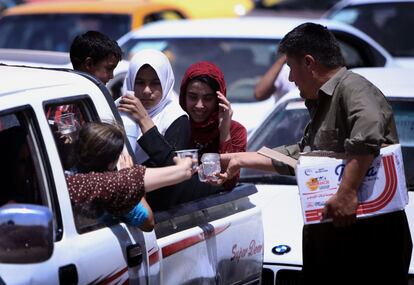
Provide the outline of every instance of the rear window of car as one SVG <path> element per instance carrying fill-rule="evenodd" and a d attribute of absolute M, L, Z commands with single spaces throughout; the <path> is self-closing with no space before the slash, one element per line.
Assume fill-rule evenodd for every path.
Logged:
<path fill-rule="evenodd" d="M 131 15 L 107 14 L 40 14 L 38 15 L 15 15 L 3 17 L 0 21 L 0 48 L 29 49 L 40 50 L 59 51 L 68 52 L 72 41 L 76 36 L 90 30 L 95 30 L 103 33 L 116 40 L 131 29 Z"/>

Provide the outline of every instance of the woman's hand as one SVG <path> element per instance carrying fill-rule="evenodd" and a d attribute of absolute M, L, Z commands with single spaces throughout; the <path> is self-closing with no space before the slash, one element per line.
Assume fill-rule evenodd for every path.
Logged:
<path fill-rule="evenodd" d="M 178 169 L 178 173 L 183 176 L 181 181 L 183 181 L 191 178 L 191 176 L 198 170 L 192 168 L 193 163 L 197 163 L 197 160 L 189 157 L 183 158 L 174 157 L 173 159 L 175 164 Z"/>
<path fill-rule="evenodd" d="M 132 157 L 125 151 L 123 151 L 120 155 L 118 162 L 119 166 L 119 169 L 128 168 L 133 166 L 134 164 Z"/>
<path fill-rule="evenodd" d="M 231 118 L 232 120 L 233 110 L 231 109 L 231 105 L 230 103 L 224 95 L 219 91 L 217 91 L 217 97 L 219 100 L 219 122 L 220 140 L 221 142 L 225 142 L 231 138 L 230 134 Z"/>
<path fill-rule="evenodd" d="M 118 111 L 128 113 L 140 127 L 143 134 L 155 125 L 154 124 L 147 111 L 141 102 L 137 97 L 130 95 L 123 95 L 119 102 Z"/>

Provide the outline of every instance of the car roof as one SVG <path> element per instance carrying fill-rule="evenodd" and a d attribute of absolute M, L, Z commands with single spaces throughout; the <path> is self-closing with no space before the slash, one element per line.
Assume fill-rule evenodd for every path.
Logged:
<path fill-rule="evenodd" d="M 64 86 L 90 81 L 87 79 L 73 72 L 68 72 L 46 69 L 42 69 L 27 67 L 22 67 L 6 66 L 0 66 L 0 97 L 11 94 L 33 89 L 40 89 L 55 86 Z"/>
<path fill-rule="evenodd" d="M 152 38 L 169 36 L 172 37 L 227 37 L 231 36 L 238 37 L 242 37 L 273 38 L 277 39 L 281 38 L 296 26 L 305 22 L 313 22 L 328 26 L 328 28 L 349 31 L 356 33 L 360 32 L 352 27 L 345 24 L 327 20 L 300 18 L 287 18 L 265 17 L 255 17 L 245 16 L 247 17 L 233 18 L 209 19 L 188 19 L 171 22 L 161 21 L 148 24 L 140 29 L 136 29 L 130 33 L 132 37 L 152 37 Z"/>
<path fill-rule="evenodd" d="M 280 40 L 285 35 L 294 28 L 299 25 L 306 22 L 311 22 L 318 23 L 329 28 L 331 31 L 340 31 L 349 33 L 363 39 L 381 53 L 386 59 L 388 63 L 394 62 L 391 56 L 380 44 L 361 31 L 347 24 L 327 19 L 288 18 L 278 17 L 261 17 L 245 16 L 247 17 L 214 19 L 184 19 L 173 21 L 161 21 L 149 23 L 144 26 L 129 32 L 120 38 L 118 42 L 121 46 L 131 38 L 193 38 L 239 38 L 274 39 Z"/>
<path fill-rule="evenodd" d="M 414 98 L 414 82 L 412 79 L 412 68 L 392 67 L 388 67 L 386 68 L 356 68 L 352 69 L 352 71 L 361 75 L 366 78 L 376 86 L 383 92 L 385 96 L 390 97 L 395 97 Z"/>
<path fill-rule="evenodd" d="M 65 52 L 47 51 L 39 50 L 17 49 L 0 49 L 0 64 L 19 65 L 23 65 L 44 67 L 67 68 L 72 68 L 69 53 Z"/>
<path fill-rule="evenodd" d="M 154 9 L 175 9 L 178 7 L 167 4 L 132 0 L 102 1 L 94 1 L 82 1 L 40 2 L 18 5 L 9 9 L 4 12 L 4 15 L 38 14 L 57 13 L 101 13 L 124 14 L 131 14 L 136 13 L 143 14 Z"/>
<path fill-rule="evenodd" d="M 364 33 L 357 29 L 347 24 L 325 19 L 290 18 L 276 17 L 253 17 L 247 16 L 238 18 L 206 19 L 185 19 L 174 21 L 161 21 L 149 23 L 144 26 L 134 30 L 121 37 L 118 42 L 121 45 L 130 38 L 162 38 L 187 37 L 208 38 L 214 37 L 218 38 L 222 37 L 247 38 L 280 39 L 295 27 L 305 22 L 313 22 L 326 26 L 331 30 L 344 31 L 362 38 L 377 49 L 389 59 L 391 58 L 388 52 L 374 40 Z"/>

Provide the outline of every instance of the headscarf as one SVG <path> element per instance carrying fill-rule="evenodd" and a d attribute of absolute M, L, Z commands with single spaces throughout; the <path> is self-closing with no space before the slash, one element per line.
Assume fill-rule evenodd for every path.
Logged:
<path fill-rule="evenodd" d="M 154 69 L 160 81 L 162 88 L 162 98 L 158 104 L 147 111 L 150 117 L 161 134 L 164 135 L 166 131 L 175 120 L 184 115 L 187 115 L 178 104 L 177 96 L 173 90 L 175 80 L 171 65 L 165 54 L 155 49 L 145 49 L 136 53 L 130 62 L 128 70 L 123 87 L 123 94 L 126 91 L 134 91 L 135 81 L 137 73 L 142 66 L 148 64 Z M 123 119 L 127 135 L 133 149 L 138 162 L 139 163 L 145 162 L 149 157 L 136 141 L 138 139 L 142 136 L 141 130 L 137 124 L 135 124 L 134 129 L 126 126 L 131 124 L 130 119 L 125 115 L 120 115 Z"/>
<path fill-rule="evenodd" d="M 199 123 L 193 121 L 190 116 L 191 130 L 191 141 L 194 147 L 201 148 L 205 147 L 214 152 L 218 152 L 219 144 L 219 137 L 220 133 L 218 128 L 219 124 L 218 107 L 217 110 L 212 113 L 206 121 Z M 219 68 L 219 67 L 212 63 L 207 61 L 201 61 L 190 66 L 186 71 L 181 82 L 179 102 L 182 108 L 186 111 L 186 90 L 189 82 L 193 79 L 202 75 L 207 76 L 215 80 L 219 86 L 219 90 L 213 90 L 216 91 L 220 91 L 226 97 L 226 85 L 223 72 Z M 214 147 L 208 146 L 214 143 Z"/>

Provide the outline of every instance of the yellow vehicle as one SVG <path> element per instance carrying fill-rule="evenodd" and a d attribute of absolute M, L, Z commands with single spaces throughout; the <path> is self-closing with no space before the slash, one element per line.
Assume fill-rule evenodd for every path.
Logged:
<path fill-rule="evenodd" d="M 254 8 L 254 4 L 252 0 L 151 0 L 151 2 L 164 3 L 173 3 L 182 7 L 188 14 L 192 18 L 210 18 L 227 17 L 231 17 L 244 16 L 245 15 Z M 144 1 L 149 1 L 147 0 L 141 0 Z"/>
<path fill-rule="evenodd" d="M 207 18 L 230 17 L 236 17 L 245 15 L 249 12 L 254 8 L 254 0 L 135 0 L 144 3 L 159 3 L 176 5 L 180 7 L 185 11 L 189 17 L 194 18 Z M 26 0 L 25 3 L 46 2 L 56 2 L 56 0 Z M 272 2 L 270 3 L 281 1 L 279 0 L 261 0 L 264 2 Z M 118 0 L 102 0 L 105 1 L 109 1 L 118 2 Z M 76 2 L 77 0 L 71 0 Z"/>
<path fill-rule="evenodd" d="M 179 5 L 135 0 L 118 0 L 116 1 L 73 1 L 45 2 L 19 5 L 5 11 L 4 15 L 0 19 L 0 48 L 30 49 L 58 51 L 68 51 L 74 37 L 89 30 L 97 30 L 116 40 L 129 31 L 139 27 L 146 23 L 161 20 L 179 19 L 189 17 Z"/>

